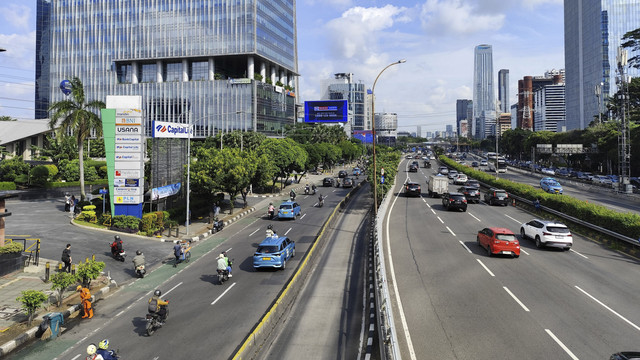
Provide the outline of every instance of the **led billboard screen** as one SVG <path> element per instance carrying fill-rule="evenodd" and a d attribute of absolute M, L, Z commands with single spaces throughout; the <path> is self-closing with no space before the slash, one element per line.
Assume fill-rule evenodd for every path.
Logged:
<path fill-rule="evenodd" d="M 347 100 L 327 100 L 325 101 L 305 101 L 305 122 L 313 123 L 320 122 L 348 122 L 348 109 Z"/>
<path fill-rule="evenodd" d="M 373 132 L 369 130 L 358 130 L 353 132 L 353 137 L 360 140 L 363 144 L 372 144 L 373 142 Z"/>

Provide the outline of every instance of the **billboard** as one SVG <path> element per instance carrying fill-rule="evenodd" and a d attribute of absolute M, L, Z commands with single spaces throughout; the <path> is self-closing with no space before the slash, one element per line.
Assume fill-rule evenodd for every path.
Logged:
<path fill-rule="evenodd" d="M 165 122 L 157 121 L 153 121 L 153 138 L 189 138 L 189 132 L 193 132 L 188 124 Z"/>
<path fill-rule="evenodd" d="M 373 132 L 369 130 L 357 130 L 353 132 L 353 137 L 360 140 L 363 144 L 372 144 L 373 142 Z"/>
<path fill-rule="evenodd" d="M 348 107 L 347 100 L 328 100 L 324 101 L 305 101 L 305 122 L 311 123 L 324 122 L 348 122 Z"/>

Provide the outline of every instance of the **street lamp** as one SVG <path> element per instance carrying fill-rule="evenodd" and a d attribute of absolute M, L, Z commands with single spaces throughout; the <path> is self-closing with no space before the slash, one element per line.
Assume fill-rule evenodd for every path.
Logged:
<path fill-rule="evenodd" d="M 388 65 L 380 71 L 375 80 L 372 89 L 372 125 L 373 147 L 373 178 L 374 200 L 374 214 L 377 215 L 377 206 L 378 208 L 377 199 L 377 173 L 376 152 L 375 148 L 376 142 L 375 119 L 375 87 L 379 77 L 385 70 L 394 65 L 405 63 L 407 59 L 402 59 Z"/>

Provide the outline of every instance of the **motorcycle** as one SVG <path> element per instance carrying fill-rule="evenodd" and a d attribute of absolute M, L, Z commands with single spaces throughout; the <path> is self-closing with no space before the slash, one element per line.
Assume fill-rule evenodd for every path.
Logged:
<path fill-rule="evenodd" d="M 310 191 L 309 187 L 306 187 L 304 191 L 305 196 L 306 195 L 309 195 Z"/>
<path fill-rule="evenodd" d="M 148 313 L 146 316 L 147 325 L 146 326 L 146 332 L 148 336 L 151 336 L 157 329 L 161 328 L 163 323 L 161 318 L 160 317 L 157 313 Z M 169 311 L 167 305 L 166 310 L 165 321 L 168 317 Z"/>
<path fill-rule="evenodd" d="M 317 191 L 316 186 L 315 188 L 315 184 L 312 188 L 312 195 L 315 195 Z"/>
<path fill-rule="evenodd" d="M 213 233 L 221 231 L 224 227 L 224 223 L 222 220 L 218 220 L 217 218 L 213 220 L 212 229 Z"/>
<path fill-rule="evenodd" d="M 322 207 L 324 203 L 324 197 L 320 197 L 318 204 L 318 207 Z"/>
<path fill-rule="evenodd" d="M 144 264 L 137 266 L 135 269 L 136 275 L 140 278 L 144 278 L 145 274 L 146 274 L 145 265 Z"/>
<path fill-rule="evenodd" d="M 291 192 L 290 195 L 291 201 L 295 201 L 296 194 L 293 192 Z"/>
<path fill-rule="evenodd" d="M 274 218 L 275 214 L 275 210 L 269 210 L 268 213 L 268 219 L 271 220 Z"/>
<path fill-rule="evenodd" d="M 229 272 L 227 269 L 223 270 L 217 269 L 218 280 L 219 284 L 221 284 L 222 285 L 224 281 L 228 281 L 229 277 Z M 229 260 L 229 267 L 231 267 L 233 262 L 233 260 Z"/>
<path fill-rule="evenodd" d="M 112 256 L 115 260 L 123 262 L 125 261 L 126 253 L 124 249 L 120 250 L 116 250 L 118 249 L 115 247 L 110 243 L 111 248 L 111 252 Z"/>

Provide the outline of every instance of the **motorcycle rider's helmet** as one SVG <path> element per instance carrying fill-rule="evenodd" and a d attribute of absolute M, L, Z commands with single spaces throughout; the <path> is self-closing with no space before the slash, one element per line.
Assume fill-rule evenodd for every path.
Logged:
<path fill-rule="evenodd" d="M 273 229 L 272 225 L 268 225 L 267 228 L 267 229 L 271 229 L 269 230 Z"/>
<path fill-rule="evenodd" d="M 224 256 L 222 253 L 217 257 L 220 258 L 224 258 Z"/>
<path fill-rule="evenodd" d="M 155 290 L 154 293 L 155 296 L 161 296 L 161 291 L 159 290 Z"/>
<path fill-rule="evenodd" d="M 108 339 L 104 339 L 98 344 L 98 348 L 100 349 L 107 350 L 109 345 L 109 341 Z"/>
<path fill-rule="evenodd" d="M 87 348 L 87 354 L 90 355 L 94 355 L 96 353 L 97 349 L 95 345 L 96 344 L 90 344 Z"/>
<path fill-rule="evenodd" d="M 115 241 L 120 241 L 121 239 L 119 235 L 115 235 L 114 237 Z"/>
<path fill-rule="evenodd" d="M 137 250 L 136 253 L 136 255 L 142 255 L 142 252 L 139 250 Z"/>

